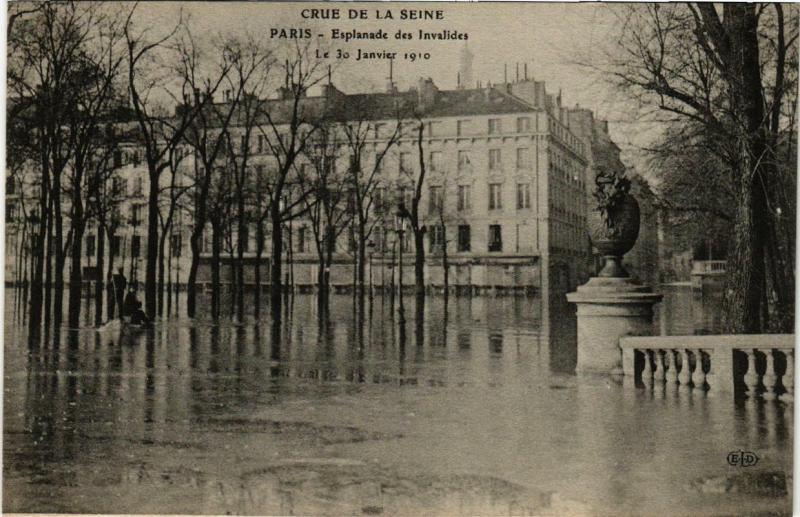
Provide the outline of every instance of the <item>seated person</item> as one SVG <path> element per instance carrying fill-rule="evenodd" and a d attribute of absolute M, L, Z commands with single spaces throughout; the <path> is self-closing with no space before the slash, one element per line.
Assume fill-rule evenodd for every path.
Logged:
<path fill-rule="evenodd" d="M 130 317 L 131 324 L 139 325 L 147 322 L 148 320 L 146 315 L 141 308 L 142 306 L 141 302 L 137 298 L 135 289 L 130 289 L 126 297 L 124 303 L 124 315 Z"/>

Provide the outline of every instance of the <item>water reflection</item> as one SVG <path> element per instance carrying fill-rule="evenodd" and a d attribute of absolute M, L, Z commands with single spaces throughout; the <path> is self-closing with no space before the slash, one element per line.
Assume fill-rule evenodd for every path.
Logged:
<path fill-rule="evenodd" d="M 483 515 L 550 512 L 576 513 L 559 504 L 587 504 L 598 513 L 637 509 L 644 503 L 657 514 L 681 501 L 694 510 L 707 494 L 684 494 L 687 480 L 720 472 L 716 465 L 730 447 L 757 447 L 765 469 L 785 472 L 791 462 L 791 409 L 779 404 L 736 404 L 666 387 L 636 389 L 602 378 L 586 380 L 575 377 L 575 312 L 567 303 L 553 304 L 543 320 L 540 300 L 527 298 L 452 297 L 403 300 L 403 310 L 378 296 L 360 306 L 349 296 L 334 296 L 328 309 L 322 311 L 312 296 L 297 296 L 278 324 L 265 317 L 242 322 L 174 319 L 138 334 L 54 329 L 40 347 L 27 348 L 23 324 L 5 327 L 4 511 L 48 512 L 53 511 L 195 513 L 470 513 Z M 683 308 L 668 308 L 661 316 L 677 322 Z M 683 453 L 685 436 L 693 436 L 689 461 Z M 780 498 L 769 504 L 780 510 L 787 502 Z"/>

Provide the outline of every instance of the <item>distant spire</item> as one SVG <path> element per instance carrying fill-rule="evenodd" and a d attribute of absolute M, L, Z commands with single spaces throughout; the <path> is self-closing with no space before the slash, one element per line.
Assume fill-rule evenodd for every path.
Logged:
<path fill-rule="evenodd" d="M 465 85 L 473 84 L 473 54 L 469 49 L 467 44 L 465 43 L 460 52 L 459 59 L 459 74 L 461 83 Z"/>

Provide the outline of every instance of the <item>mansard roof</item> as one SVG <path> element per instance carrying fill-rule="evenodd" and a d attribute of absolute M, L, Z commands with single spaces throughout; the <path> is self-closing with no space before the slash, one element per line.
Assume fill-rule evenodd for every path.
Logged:
<path fill-rule="evenodd" d="M 386 120 L 419 116 L 423 118 L 450 117 L 461 117 L 525 112 L 535 110 L 531 105 L 495 87 L 476 89 L 466 89 L 437 91 L 425 101 L 416 89 L 402 92 L 346 94 L 332 88 L 328 89 L 325 95 L 301 98 L 298 108 L 300 120 L 314 120 L 323 117 L 343 122 L 349 120 Z M 257 124 L 267 124 L 270 120 L 277 125 L 291 122 L 294 103 L 294 99 L 262 99 L 258 108 Z M 247 119 L 247 108 L 240 105 L 233 117 L 232 126 L 243 126 Z M 227 103 L 214 103 L 207 111 L 220 118 L 226 111 Z"/>

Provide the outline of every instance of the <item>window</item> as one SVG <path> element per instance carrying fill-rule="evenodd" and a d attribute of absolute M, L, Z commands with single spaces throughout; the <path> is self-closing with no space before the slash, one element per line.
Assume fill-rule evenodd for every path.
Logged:
<path fill-rule="evenodd" d="M 432 151 L 429 155 L 429 164 L 431 172 L 441 171 L 443 167 L 442 166 L 442 153 L 439 151 Z"/>
<path fill-rule="evenodd" d="M 443 188 L 440 186 L 430 186 L 429 189 L 429 193 L 428 214 L 436 214 L 442 208 L 443 198 Z"/>
<path fill-rule="evenodd" d="M 373 197 L 373 209 L 376 214 L 383 214 L 385 210 L 385 204 L 386 200 L 385 195 L 385 187 L 376 187 Z"/>
<path fill-rule="evenodd" d="M 404 187 L 400 187 L 399 197 L 398 204 L 402 205 L 410 210 L 412 190 L 409 188 Z"/>
<path fill-rule="evenodd" d="M 489 184 L 489 210 L 494 210 L 502 208 L 501 184 Z"/>
<path fill-rule="evenodd" d="M 497 170 L 502 168 L 501 157 L 501 149 L 489 149 L 489 170 Z"/>
<path fill-rule="evenodd" d="M 111 247 L 111 253 L 113 257 L 117 257 L 120 255 L 121 249 L 122 240 L 121 236 L 113 236 L 110 243 Z"/>
<path fill-rule="evenodd" d="M 527 183 L 522 183 L 517 185 L 517 209 L 526 209 L 530 208 L 530 185 Z"/>
<path fill-rule="evenodd" d="M 502 132 L 501 119 L 494 118 L 488 120 L 488 134 L 498 134 Z"/>
<path fill-rule="evenodd" d="M 441 127 L 441 122 L 437 121 L 432 121 L 427 124 L 428 134 L 429 137 L 439 136 L 441 130 L 440 125 Z"/>
<path fill-rule="evenodd" d="M 138 225 L 142 222 L 141 215 L 142 210 L 140 205 L 133 204 L 135 205 L 131 205 L 131 217 L 130 224 L 134 226 Z"/>
<path fill-rule="evenodd" d="M 466 135 L 470 133 L 470 126 L 471 120 L 457 120 L 457 136 L 462 136 Z"/>
<path fill-rule="evenodd" d="M 380 123 L 376 123 L 374 126 L 374 136 L 376 139 L 380 138 L 385 124 Z"/>
<path fill-rule="evenodd" d="M 458 252 L 466 252 L 470 251 L 471 247 L 471 230 L 469 225 L 458 225 Z"/>
<path fill-rule="evenodd" d="M 458 190 L 457 211 L 467 211 L 471 209 L 471 185 L 458 185 Z"/>
<path fill-rule="evenodd" d="M 170 252 L 172 256 L 177 258 L 181 257 L 182 245 L 182 237 L 180 233 L 176 234 L 172 234 L 170 238 Z"/>
<path fill-rule="evenodd" d="M 306 247 L 307 245 L 307 241 L 306 237 L 307 233 L 307 229 L 305 226 L 301 226 L 298 231 L 297 250 L 298 252 L 302 253 L 307 251 Z"/>
<path fill-rule="evenodd" d="M 517 125 L 517 132 L 526 132 L 530 131 L 530 117 L 518 117 L 516 121 Z"/>
<path fill-rule="evenodd" d="M 138 150 L 134 150 L 133 152 L 132 150 L 132 156 L 133 166 L 138 167 L 140 163 L 140 155 Z"/>
<path fill-rule="evenodd" d="M 382 253 L 384 253 L 388 251 L 388 247 L 390 231 L 389 229 L 384 229 L 382 233 L 382 237 L 380 242 L 380 246 L 379 248 Z"/>
<path fill-rule="evenodd" d="M 458 171 L 462 171 L 466 170 L 469 166 L 471 162 L 470 161 L 469 152 L 465 150 L 459 150 L 458 153 Z"/>
<path fill-rule="evenodd" d="M 249 228 L 246 224 L 242 229 L 242 234 L 240 237 L 242 241 L 243 245 L 243 251 L 247 254 L 250 250 L 250 241 Z"/>
<path fill-rule="evenodd" d="M 501 225 L 490 225 L 489 228 L 488 251 L 491 252 L 498 252 L 502 251 L 502 240 Z"/>
<path fill-rule="evenodd" d="M 6 222 L 9 223 L 15 221 L 17 216 L 17 207 L 15 204 L 7 203 L 6 206 Z"/>
<path fill-rule="evenodd" d="M 16 182 L 15 182 L 13 177 L 9 177 L 7 178 L 6 179 L 6 193 L 7 195 L 11 195 L 15 194 Z"/>
<path fill-rule="evenodd" d="M 432 252 L 437 251 L 441 251 L 444 246 L 444 229 L 441 225 L 437 225 L 429 227 L 429 251 Z"/>
<path fill-rule="evenodd" d="M 400 155 L 399 165 L 401 173 L 408 172 L 412 171 L 411 160 L 411 152 L 401 152 Z"/>
<path fill-rule="evenodd" d="M 529 148 L 517 148 L 516 153 L 516 165 L 517 169 L 527 169 L 530 167 L 529 154 Z"/>
<path fill-rule="evenodd" d="M 113 167 L 118 168 L 122 166 L 122 152 L 119 150 L 115 150 L 113 154 Z"/>
<path fill-rule="evenodd" d="M 136 235 L 131 238 L 131 257 L 136 258 L 140 257 L 141 243 L 141 236 Z"/>
<path fill-rule="evenodd" d="M 249 142 L 248 135 L 244 134 L 240 136 L 240 150 L 243 154 L 244 153 L 248 150 L 249 150 Z"/>
<path fill-rule="evenodd" d="M 90 257 L 94 256 L 95 252 L 95 245 L 96 241 L 94 235 L 88 235 L 86 238 L 86 257 Z"/>
<path fill-rule="evenodd" d="M 132 179 L 132 196 L 143 196 L 143 179 L 140 175 Z"/>
<path fill-rule="evenodd" d="M 258 135 L 257 140 L 257 152 L 261 154 L 264 150 L 264 136 L 262 135 Z"/>

